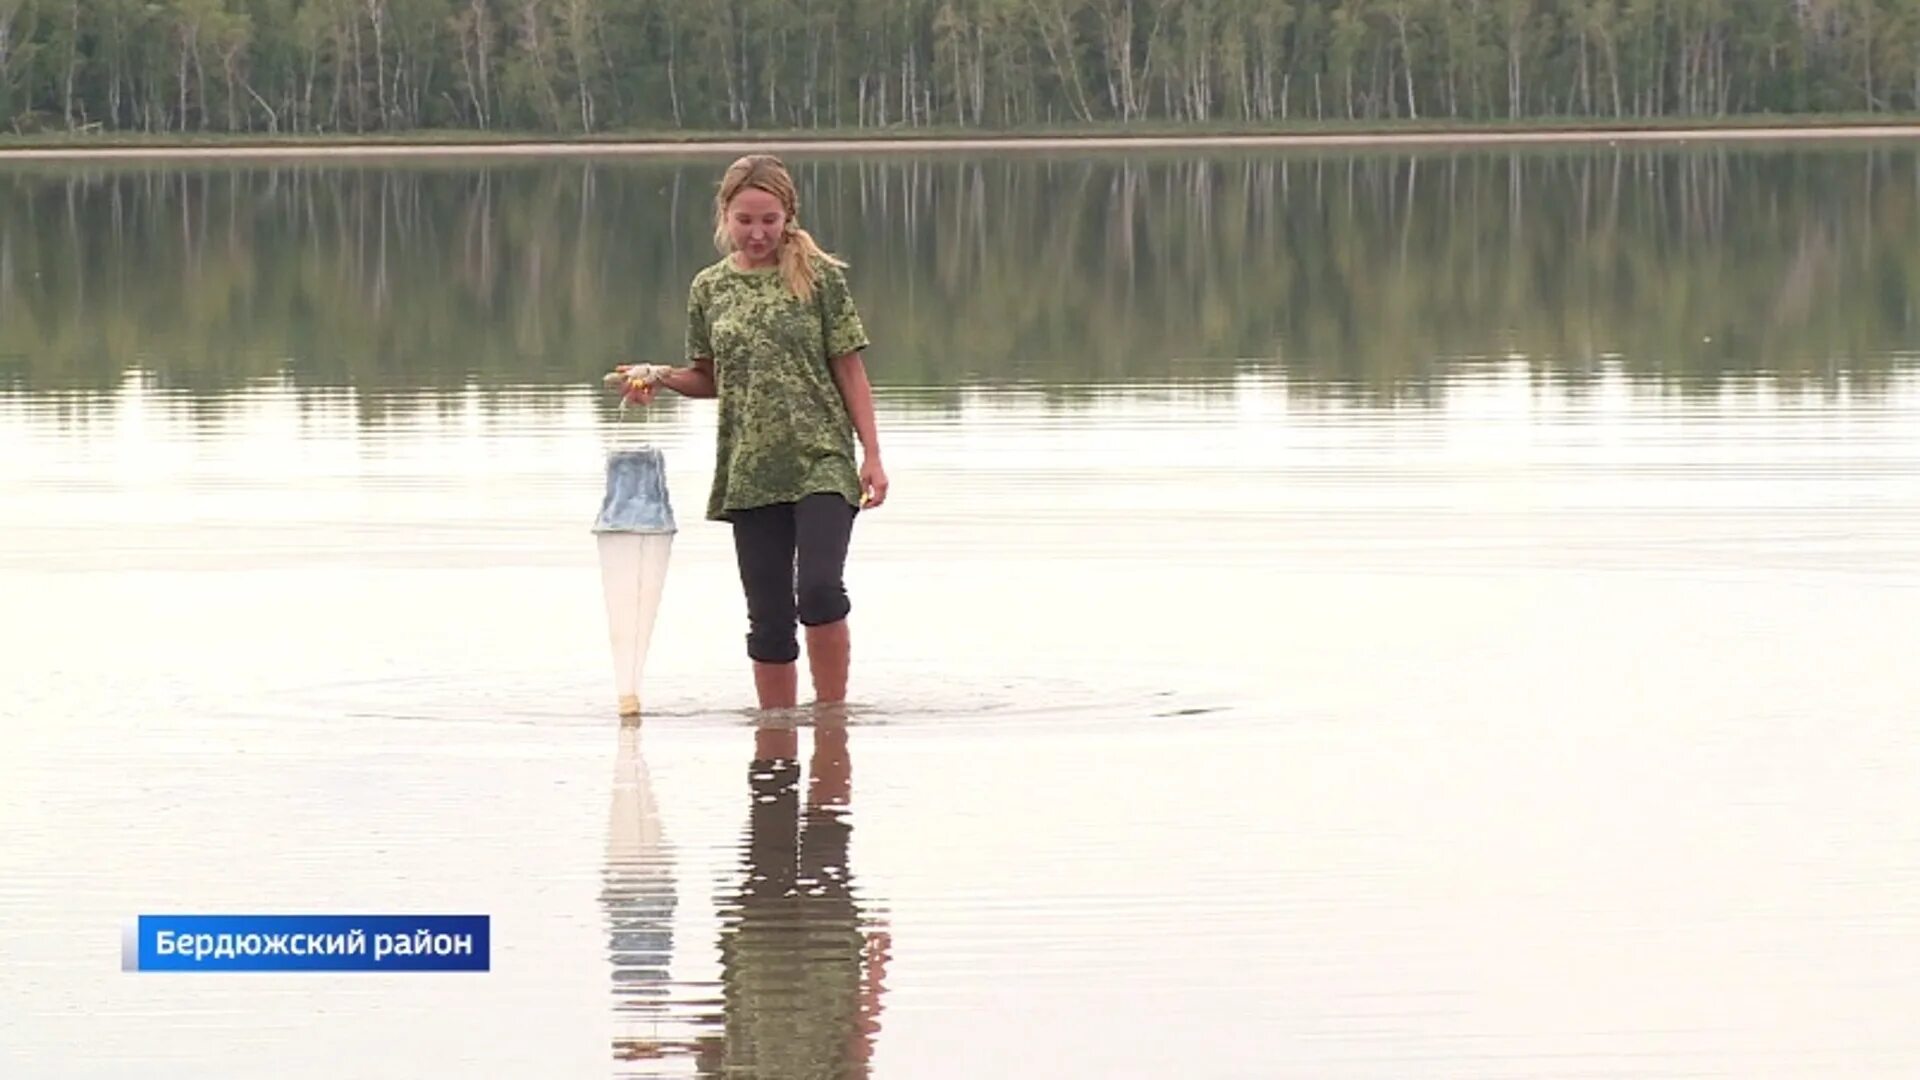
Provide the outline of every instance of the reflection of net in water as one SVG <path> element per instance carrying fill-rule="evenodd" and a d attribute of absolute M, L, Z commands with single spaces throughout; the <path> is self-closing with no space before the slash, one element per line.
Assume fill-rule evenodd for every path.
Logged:
<path fill-rule="evenodd" d="M 672 990 L 673 920 L 678 903 L 671 848 L 666 844 L 645 761 L 638 751 L 638 727 L 622 726 L 613 780 L 607 850 L 600 901 L 607 917 L 612 988 L 615 999 L 614 1056 L 623 1059 L 651 1059 L 690 1051 L 668 1020 Z"/>
<path fill-rule="evenodd" d="M 619 709 L 622 716 L 639 715 L 639 689 L 663 588 L 676 527 L 666 483 L 663 454 L 656 448 L 646 448 L 612 451 L 607 455 L 605 491 L 600 511 L 593 527 L 598 545 Z"/>

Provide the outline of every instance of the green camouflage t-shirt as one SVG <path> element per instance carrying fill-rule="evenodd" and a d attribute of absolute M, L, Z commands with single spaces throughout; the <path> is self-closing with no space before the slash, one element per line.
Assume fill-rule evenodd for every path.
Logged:
<path fill-rule="evenodd" d="M 706 517 L 726 521 L 731 511 L 796 500 L 813 493 L 835 493 L 858 508 L 861 493 L 850 418 L 828 360 L 867 348 L 869 344 L 843 271 L 822 258 L 813 262 L 817 275 L 813 298 L 803 302 L 788 289 L 778 268 L 741 270 L 728 257 L 696 274 L 689 291 L 687 359 L 713 359 L 718 401 L 718 438 L 716 466 Z"/>

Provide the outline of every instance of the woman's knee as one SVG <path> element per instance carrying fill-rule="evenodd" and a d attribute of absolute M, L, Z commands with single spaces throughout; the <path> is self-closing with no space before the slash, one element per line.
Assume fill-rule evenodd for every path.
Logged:
<path fill-rule="evenodd" d="M 815 494 L 803 499 L 796 507 L 797 574 L 796 603 L 798 620 L 802 625 L 815 626 L 836 622 L 847 617 L 851 607 L 843 578 L 854 514 L 853 507 L 842 497 L 835 494 Z"/>
<path fill-rule="evenodd" d="M 744 577 L 749 628 L 747 638 L 749 655 L 752 659 L 772 663 L 790 662 L 796 658 L 796 608 L 792 573 L 769 573 L 763 569 Z"/>
<path fill-rule="evenodd" d="M 799 648 L 795 626 L 791 619 L 780 621 L 751 619 L 746 637 L 747 652 L 750 659 L 759 663 L 784 664 L 797 662 L 799 654 Z"/>
<path fill-rule="evenodd" d="M 739 572 L 748 614 L 747 651 L 750 658 L 763 663 L 793 663 L 798 657 L 793 569 L 795 546 L 791 508 L 779 505 L 735 512 L 734 536 Z"/>
<path fill-rule="evenodd" d="M 842 581 L 836 578 L 800 582 L 797 597 L 798 620 L 802 625 L 815 626 L 836 622 L 846 618 L 850 612 L 850 601 Z"/>

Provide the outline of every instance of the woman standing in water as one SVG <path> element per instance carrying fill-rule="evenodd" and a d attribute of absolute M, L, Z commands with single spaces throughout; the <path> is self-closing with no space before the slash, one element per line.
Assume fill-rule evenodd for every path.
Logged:
<path fill-rule="evenodd" d="M 791 707 L 797 703 L 797 624 L 804 627 L 810 672 L 818 702 L 837 703 L 846 698 L 850 654 L 849 601 L 843 578 L 852 527 L 859 510 L 881 506 L 888 490 L 862 352 L 869 344 L 839 259 L 824 252 L 798 221 L 797 191 L 783 162 L 769 155 L 751 155 L 735 161 L 723 176 L 715 202 L 716 242 L 724 257 L 693 277 L 689 298 L 686 358 L 690 364 L 629 384 L 628 400 L 649 403 L 659 385 L 693 398 L 718 398 L 718 456 L 705 517 L 730 523 L 750 622 L 746 643 L 761 708 Z M 856 464 L 855 437 L 864 453 Z"/>

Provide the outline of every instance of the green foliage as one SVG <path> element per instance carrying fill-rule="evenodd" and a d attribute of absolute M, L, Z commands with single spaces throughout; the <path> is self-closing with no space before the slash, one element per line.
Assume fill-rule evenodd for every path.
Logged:
<path fill-rule="evenodd" d="M 1836 111 L 1876 113 L 1920 109 L 1920 3 L 1909 0 L 1111 0 L 0 0 L 0 119 L 15 134 L 55 131 L 283 133 L 397 132 L 430 129 L 569 133 L 680 130 L 1003 128 L 1102 122 L 1269 124 L 1305 120 L 1597 118 L 1638 119 Z"/>

